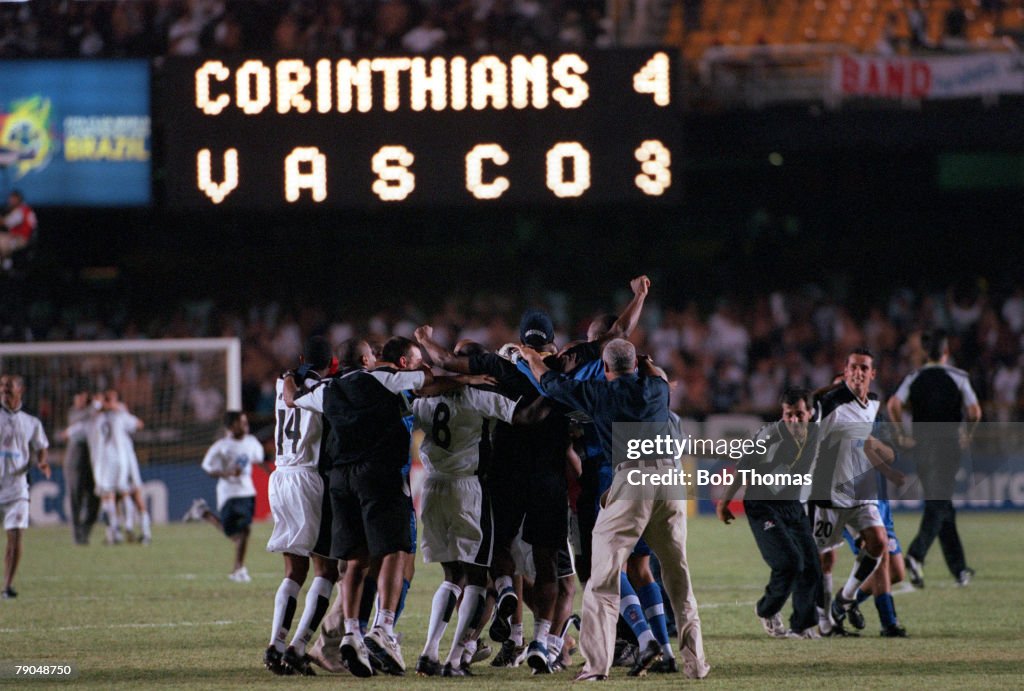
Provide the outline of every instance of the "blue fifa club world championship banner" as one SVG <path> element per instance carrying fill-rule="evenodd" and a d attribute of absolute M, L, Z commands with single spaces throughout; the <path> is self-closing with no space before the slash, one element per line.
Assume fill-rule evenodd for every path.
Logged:
<path fill-rule="evenodd" d="M 0 189 L 6 194 L 12 187 L 21 190 L 32 206 L 145 206 L 151 202 L 151 179 L 150 71 L 146 61 L 0 60 Z"/>

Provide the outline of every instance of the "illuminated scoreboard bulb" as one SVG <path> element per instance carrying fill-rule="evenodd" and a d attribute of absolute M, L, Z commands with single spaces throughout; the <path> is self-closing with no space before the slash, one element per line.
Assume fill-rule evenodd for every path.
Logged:
<path fill-rule="evenodd" d="M 212 155 L 210 149 L 204 148 L 197 153 L 197 178 L 198 188 L 206 194 L 215 204 L 219 204 L 234 190 L 239 186 L 239 172 L 238 153 L 237 149 L 231 148 L 226 150 L 223 157 L 224 180 L 218 184 L 212 180 Z"/>
<path fill-rule="evenodd" d="M 261 113 L 271 102 L 271 70 L 259 60 L 247 60 L 236 73 L 236 102 L 247 115 L 254 115 Z M 255 95 L 252 90 L 253 80 L 255 78 Z"/>
<path fill-rule="evenodd" d="M 327 173 L 326 156 L 320 152 L 317 147 L 297 147 L 285 158 L 285 197 L 288 202 L 296 202 L 300 197 L 301 189 L 308 189 L 312 191 L 312 197 L 315 202 L 323 202 L 327 196 Z M 304 164 L 309 170 L 303 171 Z"/>
<path fill-rule="evenodd" d="M 580 196 L 591 186 L 590 165 L 590 154 L 579 142 L 559 142 L 546 153 L 546 185 L 558 198 L 571 198 Z M 573 173 L 571 179 L 566 179 L 565 166 L 566 161 L 571 161 Z"/>
<path fill-rule="evenodd" d="M 488 159 L 500 166 L 506 165 L 510 159 L 508 154 L 499 144 L 478 144 L 465 156 L 466 166 L 466 188 L 478 199 L 487 200 L 500 198 L 510 187 L 509 179 L 500 175 L 489 182 L 483 182 L 483 160 Z"/>
<path fill-rule="evenodd" d="M 406 147 L 398 145 L 390 145 L 381 147 L 371 160 L 372 171 L 379 177 L 372 184 L 372 191 L 383 201 L 402 201 L 415 189 L 415 175 L 408 169 L 414 163 L 414 156 Z"/>
<path fill-rule="evenodd" d="M 633 88 L 638 93 L 652 95 L 654 102 L 659 106 L 668 106 L 671 100 L 670 77 L 670 61 L 668 55 L 663 52 L 657 52 L 648 61 L 633 77 Z"/>
<path fill-rule="evenodd" d="M 659 140 L 644 140 L 635 152 L 636 160 L 641 163 L 641 173 L 635 177 L 635 183 L 639 189 L 649 196 L 660 196 L 670 186 L 672 181 L 670 168 L 671 162 L 671 153 Z"/>
<path fill-rule="evenodd" d="M 309 113 L 313 105 L 302 93 L 303 89 L 312 82 L 312 73 L 302 60 L 280 60 L 276 65 L 277 101 L 277 112 L 286 115 L 292 108 L 301 113 Z"/>
<path fill-rule="evenodd" d="M 230 77 L 230 70 L 221 62 L 217 60 L 212 60 L 204 63 L 195 73 L 195 104 L 205 115 L 219 115 L 230 103 L 230 96 L 226 93 L 222 93 L 214 100 L 210 101 L 210 80 L 214 79 L 221 82 L 227 81 Z"/>

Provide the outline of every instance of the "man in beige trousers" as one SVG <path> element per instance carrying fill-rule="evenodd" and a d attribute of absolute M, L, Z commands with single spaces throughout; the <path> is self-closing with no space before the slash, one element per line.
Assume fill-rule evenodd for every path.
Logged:
<path fill-rule="evenodd" d="M 599 681 L 607 679 L 612 663 L 617 618 L 619 614 L 619 573 L 641 535 L 661 560 L 664 583 L 675 610 L 685 677 L 703 679 L 711 670 L 705 658 L 696 599 L 692 591 L 685 552 L 686 530 L 686 506 L 681 487 L 651 485 L 650 478 L 678 468 L 676 460 L 649 458 L 627 461 L 626 440 L 670 429 L 669 392 L 666 374 L 645 356 L 637 375 L 637 357 L 633 345 L 621 338 L 608 342 L 602 354 L 606 380 L 580 381 L 547 369 L 540 354 L 525 347 L 522 352 L 546 396 L 591 415 L 605 453 L 617 464 L 613 484 L 601 502 L 602 508 L 593 531 L 592 573 L 584 595 L 580 647 L 586 662 L 576 681 Z M 656 662 L 660 655 L 650 655 L 648 665 Z M 621 426 L 613 436 L 613 424 Z"/>

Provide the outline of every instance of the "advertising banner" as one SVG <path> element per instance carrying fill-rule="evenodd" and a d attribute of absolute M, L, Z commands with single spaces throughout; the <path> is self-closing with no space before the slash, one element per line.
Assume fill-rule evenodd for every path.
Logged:
<path fill-rule="evenodd" d="M 996 94 L 1024 94 L 1024 58 L 1015 53 L 982 53 L 973 54 L 926 57 L 843 55 L 835 57 L 832 64 L 830 87 L 833 95 L 840 98 L 857 98 L 933 100 L 977 97 Z"/>
<path fill-rule="evenodd" d="M 13 188 L 21 190 L 31 206 L 145 206 L 151 202 L 150 162 L 151 155 L 149 66 L 146 61 L 21 60 L 0 62 L 0 187 L 5 193 Z"/>

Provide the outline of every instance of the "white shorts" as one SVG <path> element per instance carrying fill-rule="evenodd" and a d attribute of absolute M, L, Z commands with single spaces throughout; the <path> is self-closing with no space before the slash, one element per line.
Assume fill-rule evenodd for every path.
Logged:
<path fill-rule="evenodd" d="M 141 485 L 137 463 L 133 464 L 117 459 L 105 459 L 93 462 L 93 472 L 95 483 L 95 494 L 99 496 L 114 492 L 124 494 Z M 130 465 L 134 465 L 134 474 L 132 470 Z"/>
<path fill-rule="evenodd" d="M 26 529 L 29 525 L 29 500 L 20 498 L 12 501 L 0 504 L 0 517 L 2 517 L 3 526 L 3 530 Z"/>
<path fill-rule="evenodd" d="M 275 470 L 270 476 L 268 490 L 269 501 L 274 523 L 272 534 L 267 544 L 267 551 L 308 556 L 314 551 L 320 533 L 324 485 L 323 480 L 315 468 L 295 467 L 286 466 Z"/>
<path fill-rule="evenodd" d="M 485 504 L 479 479 L 474 476 L 457 478 L 427 478 L 422 487 L 420 521 L 421 547 L 425 563 L 440 562 L 462 562 L 486 567 L 490 566 L 493 549 L 493 522 L 489 502 Z"/>
<path fill-rule="evenodd" d="M 833 549 L 844 542 L 843 535 L 843 528 L 847 526 L 854 537 L 864 530 L 873 527 L 885 527 L 876 504 L 863 504 L 852 508 L 832 508 L 814 507 L 812 530 L 819 552 L 825 552 Z"/>

